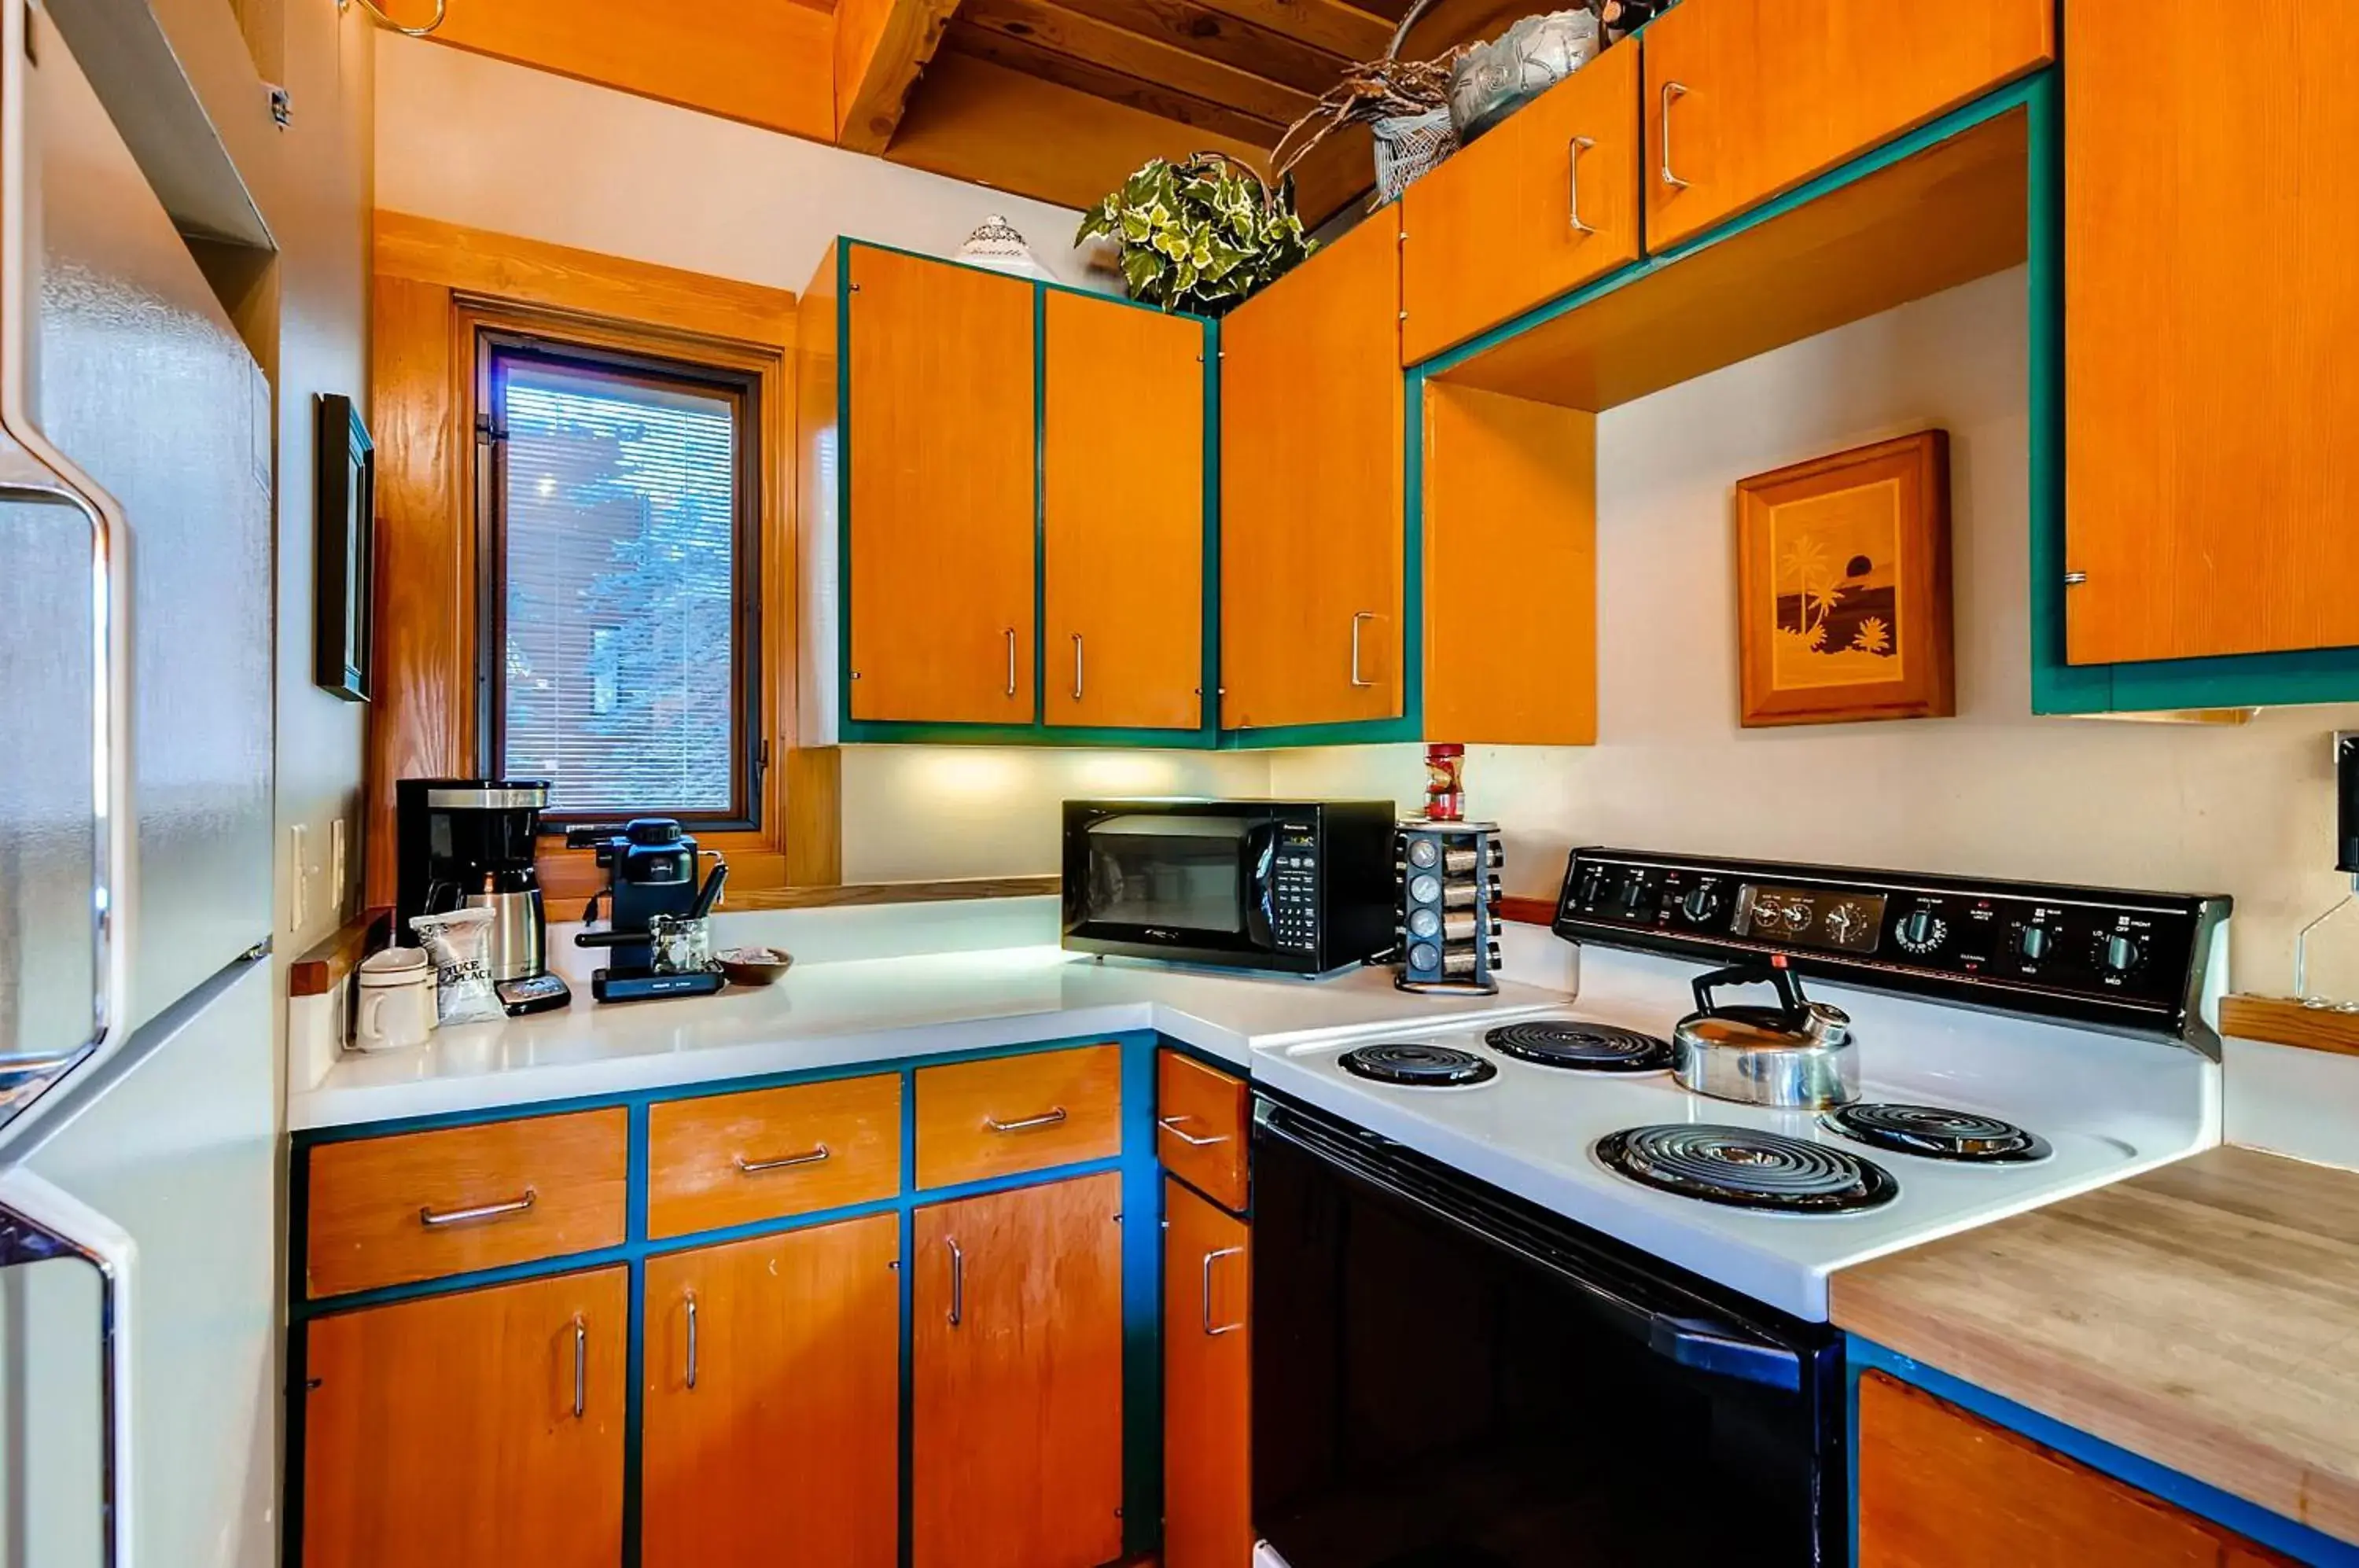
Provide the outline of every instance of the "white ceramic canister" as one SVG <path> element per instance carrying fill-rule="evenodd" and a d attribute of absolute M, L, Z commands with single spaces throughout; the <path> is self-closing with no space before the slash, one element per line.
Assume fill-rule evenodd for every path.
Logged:
<path fill-rule="evenodd" d="M 357 1006 L 352 1049 L 367 1051 L 399 1049 L 424 1043 L 437 1024 L 437 982 L 435 970 L 423 950 L 394 946 L 366 957 L 356 971 Z"/>

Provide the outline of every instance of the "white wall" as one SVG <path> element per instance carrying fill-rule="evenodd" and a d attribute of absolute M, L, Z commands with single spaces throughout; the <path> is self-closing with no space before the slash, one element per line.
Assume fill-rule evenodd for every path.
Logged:
<path fill-rule="evenodd" d="M 377 200 L 381 208 L 799 291 L 806 286 L 829 240 L 842 233 L 927 254 L 951 255 L 986 215 L 1001 212 L 1025 235 L 1038 257 L 1065 282 L 1108 287 L 1111 275 L 1090 272 L 1071 245 L 1079 212 L 426 41 L 380 32 L 377 57 Z"/>
<path fill-rule="evenodd" d="M 380 33 L 376 77 L 377 200 L 381 208 L 800 291 L 832 237 L 844 233 L 926 253 L 951 255 L 986 214 L 1004 213 L 1060 278 L 1095 288 L 1110 278 L 1088 271 L 1069 245 L 1078 212 L 422 41 Z M 899 746 L 844 748 L 843 873 L 853 882 L 1038 874 L 1058 869 L 1059 803 L 1069 795 L 1169 793 L 1260 794 L 1267 789 L 1268 762 L 1260 755 Z"/>
<path fill-rule="evenodd" d="M 2289 989 L 2293 932 L 2344 889 L 2334 871 L 2329 733 L 2359 722 L 2353 709 L 2275 711 L 2241 728 L 2033 718 L 2028 711 L 2026 285 L 2019 270 L 1980 282 L 1707 376 L 1606 414 L 1598 427 L 1601 744 L 1592 749 L 1477 748 L 1467 760 L 1469 810 L 1507 828 L 1511 891 L 1552 895 L 1569 846 L 1585 843 L 2234 894 L 2236 983 L 2267 991 Z M 1738 727 L 1731 486 L 1750 474 L 1933 425 L 1952 435 L 1959 716 L 1954 719 L 1749 731 Z M 1422 767 L 1415 746 L 1280 754 L 1272 766 L 1275 792 L 1422 798 Z M 2343 969 L 2359 996 L 2359 964 Z"/>

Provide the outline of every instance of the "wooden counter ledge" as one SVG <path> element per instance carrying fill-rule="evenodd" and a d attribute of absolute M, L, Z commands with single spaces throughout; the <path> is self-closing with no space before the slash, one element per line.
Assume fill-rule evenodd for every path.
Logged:
<path fill-rule="evenodd" d="M 2219 1148 L 2132 1180 L 1839 1273 L 1831 1283 L 1831 1315 L 1840 1327 L 2129 1451 L 2343 1540 L 2359 1542 L 2359 1174 L 2235 1148 Z"/>

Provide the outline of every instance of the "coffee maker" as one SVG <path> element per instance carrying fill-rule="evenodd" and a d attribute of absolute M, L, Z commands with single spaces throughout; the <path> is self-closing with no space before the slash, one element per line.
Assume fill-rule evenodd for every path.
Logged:
<path fill-rule="evenodd" d="M 608 925 L 578 932 L 573 940 L 582 947 L 611 949 L 615 963 L 592 973 L 592 995 L 600 1003 L 707 994 L 720 990 L 723 979 L 717 973 L 673 972 L 658 968 L 652 928 L 658 920 L 700 918 L 711 912 L 727 869 L 717 862 L 710 877 L 701 874 L 701 854 L 697 841 L 675 819 L 637 817 L 622 825 L 576 826 L 568 830 L 568 847 L 592 849 L 596 865 L 608 874 L 608 885 L 594 895 L 583 917 L 585 926 L 593 926 L 603 899 Z"/>
<path fill-rule="evenodd" d="M 396 941 L 415 946 L 411 917 L 472 907 L 491 910 L 484 960 L 502 1001 L 513 1014 L 561 1006 L 569 995 L 561 980 L 547 973 L 545 914 L 536 864 L 540 811 L 547 806 L 549 786 L 545 780 L 414 779 L 396 782 L 397 888 Z"/>

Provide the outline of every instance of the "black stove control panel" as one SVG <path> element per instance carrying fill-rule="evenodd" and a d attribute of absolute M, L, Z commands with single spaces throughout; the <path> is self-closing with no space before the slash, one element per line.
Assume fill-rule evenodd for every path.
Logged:
<path fill-rule="evenodd" d="M 1706 859 L 1592 847 L 1572 854 L 1553 928 L 1561 937 L 1723 962 L 1747 954 L 1783 957 L 1796 971 L 1856 985 L 2201 1042 L 2205 1030 L 2197 1012 L 2216 929 L 2231 909 L 2228 898 L 2147 893 L 1857 869 Z"/>

